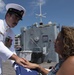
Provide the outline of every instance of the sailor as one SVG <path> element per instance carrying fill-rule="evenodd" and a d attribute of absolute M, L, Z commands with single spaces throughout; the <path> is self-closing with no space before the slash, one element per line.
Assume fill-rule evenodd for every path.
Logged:
<path fill-rule="evenodd" d="M 25 8 L 18 4 L 12 3 L 10 3 L 6 5 L 6 9 L 7 11 L 5 17 L 5 19 L 4 20 L 0 19 L 0 75 L 2 75 L 2 68 L 1 70 L 2 64 L 2 60 L 5 60 L 3 61 L 10 59 L 10 60 L 14 60 L 17 64 L 24 66 L 26 61 L 24 58 L 21 58 L 16 55 L 14 45 L 15 39 L 15 35 L 11 28 L 13 28 L 17 25 L 20 20 L 22 20 L 23 15 L 24 17 L 26 10 L 25 12 Z M 8 41 L 8 46 L 7 44 Z M 9 44 L 10 42 L 10 46 Z"/>

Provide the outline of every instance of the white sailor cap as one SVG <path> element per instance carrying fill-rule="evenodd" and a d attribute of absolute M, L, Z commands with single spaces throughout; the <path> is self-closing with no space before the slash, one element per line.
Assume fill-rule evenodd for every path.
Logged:
<path fill-rule="evenodd" d="M 16 13 L 19 17 L 23 18 L 21 17 L 24 16 L 26 12 L 25 8 L 22 6 L 18 4 L 12 3 L 10 3 L 6 5 L 6 9 L 8 13 L 9 12 Z"/>

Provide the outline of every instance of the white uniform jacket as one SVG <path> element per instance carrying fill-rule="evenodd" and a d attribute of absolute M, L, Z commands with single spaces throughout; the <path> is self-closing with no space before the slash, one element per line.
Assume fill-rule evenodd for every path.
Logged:
<path fill-rule="evenodd" d="M 14 53 L 15 53 L 14 45 L 15 37 L 15 36 L 11 28 L 6 24 L 5 20 L 1 20 L 0 18 L 0 75 L 2 71 L 1 70 L 2 64 L 2 60 L 4 60 L 4 61 L 10 58 L 13 54 Z M 11 37 L 13 41 L 12 40 L 12 45 L 10 49 L 7 48 L 4 44 L 5 38 L 7 37 L 10 36 Z"/>

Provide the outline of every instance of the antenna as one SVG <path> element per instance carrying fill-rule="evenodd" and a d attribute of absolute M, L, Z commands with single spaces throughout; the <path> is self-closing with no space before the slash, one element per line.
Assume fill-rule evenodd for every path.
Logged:
<path fill-rule="evenodd" d="M 46 15 L 46 13 L 44 14 L 42 14 L 42 3 L 44 2 L 40 1 L 39 2 L 40 10 L 40 14 L 36 14 L 36 16 L 40 17 L 40 21 L 42 24 L 42 18 L 46 18 L 45 14 Z"/>

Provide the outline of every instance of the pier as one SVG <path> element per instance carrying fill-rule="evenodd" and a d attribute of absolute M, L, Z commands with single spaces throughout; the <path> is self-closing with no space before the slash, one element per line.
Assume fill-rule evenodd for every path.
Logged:
<path fill-rule="evenodd" d="M 3 75 L 16 75 L 15 71 L 12 66 L 9 60 L 5 61 L 7 62 L 3 62 Z M 40 65 L 45 68 L 50 68 L 48 67 L 53 66 L 57 63 L 55 62 L 49 63 L 45 62 L 41 64 Z"/>

